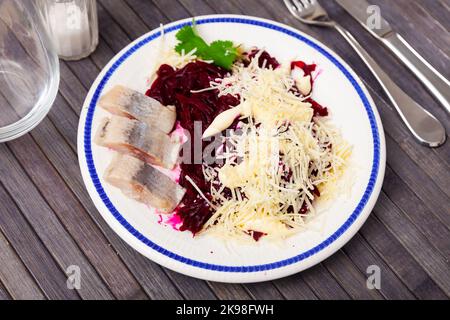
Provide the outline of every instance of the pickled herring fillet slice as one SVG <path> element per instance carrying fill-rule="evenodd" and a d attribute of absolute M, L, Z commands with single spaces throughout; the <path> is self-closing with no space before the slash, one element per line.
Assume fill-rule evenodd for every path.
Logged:
<path fill-rule="evenodd" d="M 140 121 L 116 116 L 103 119 L 96 134 L 95 141 L 98 145 L 110 148 L 120 153 L 130 155 L 139 159 L 147 163 L 163 167 L 169 169 L 173 169 L 176 164 L 181 147 L 180 139 L 175 137 L 172 138 L 167 134 Z"/>
<path fill-rule="evenodd" d="M 99 106 L 113 114 L 120 116 L 138 120 L 148 124 L 151 128 L 157 128 L 166 133 L 170 133 L 174 127 L 176 119 L 176 110 L 174 106 L 164 106 L 158 101 L 141 93 L 120 85 L 117 85 L 99 99 Z"/>
<path fill-rule="evenodd" d="M 135 158 L 128 155 L 117 154 L 112 161 L 110 165 L 107 169 L 104 177 L 106 181 L 115 187 L 119 188 L 124 194 L 131 198 L 155 208 L 165 213 L 172 213 L 184 197 L 186 190 L 157 169 Z"/>

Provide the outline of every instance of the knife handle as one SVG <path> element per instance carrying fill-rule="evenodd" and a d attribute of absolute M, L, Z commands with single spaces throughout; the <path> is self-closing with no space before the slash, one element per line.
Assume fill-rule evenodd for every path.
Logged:
<path fill-rule="evenodd" d="M 402 90 L 382 69 L 378 64 L 349 32 L 336 23 L 334 26 L 349 43 L 354 49 L 369 68 L 380 84 L 408 128 L 417 140 L 421 143 L 430 147 L 437 147 L 443 144 L 446 139 L 446 134 L 445 129 L 439 120 L 417 103 Z"/>
<path fill-rule="evenodd" d="M 391 34 L 381 39 L 384 44 L 410 69 L 425 86 L 445 108 L 450 114 L 450 82 L 432 66 L 418 53 L 399 35 L 395 33 L 391 33 Z"/>

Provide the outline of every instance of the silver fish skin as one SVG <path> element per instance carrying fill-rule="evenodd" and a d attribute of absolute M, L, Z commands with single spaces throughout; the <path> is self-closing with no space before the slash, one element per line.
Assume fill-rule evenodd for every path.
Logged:
<path fill-rule="evenodd" d="M 104 178 L 107 182 L 121 190 L 125 194 L 131 198 L 155 208 L 164 213 L 170 213 L 174 211 L 185 195 L 186 190 L 179 185 L 164 174 L 153 167 L 133 157 L 127 155 L 117 154 L 106 171 Z"/>
<path fill-rule="evenodd" d="M 130 155 L 150 164 L 160 166 L 169 169 L 173 169 L 176 165 L 181 147 L 181 143 L 178 138 L 170 136 L 156 128 L 152 128 L 147 124 L 140 121 L 117 116 L 113 116 L 102 120 L 94 140 L 98 145 L 112 149 L 120 153 Z"/>
<path fill-rule="evenodd" d="M 117 85 L 101 97 L 98 104 L 102 108 L 113 114 L 120 116 L 138 120 L 148 124 L 151 128 L 157 128 L 166 133 L 170 133 L 174 127 L 176 119 L 176 110 L 174 106 L 164 106 L 158 101 L 141 93 L 121 85 Z"/>

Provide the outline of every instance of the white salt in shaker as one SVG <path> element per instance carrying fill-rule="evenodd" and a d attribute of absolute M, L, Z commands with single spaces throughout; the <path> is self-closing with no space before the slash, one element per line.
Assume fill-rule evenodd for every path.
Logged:
<path fill-rule="evenodd" d="M 86 57 L 94 51 L 98 43 L 98 21 L 96 4 L 96 0 L 41 0 L 40 5 L 47 30 L 55 48 L 60 58 L 66 60 L 78 60 Z"/>

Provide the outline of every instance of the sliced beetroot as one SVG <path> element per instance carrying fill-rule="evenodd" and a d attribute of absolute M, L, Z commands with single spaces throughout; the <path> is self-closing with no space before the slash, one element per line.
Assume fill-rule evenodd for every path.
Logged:
<path fill-rule="evenodd" d="M 291 63 L 291 70 L 295 69 L 296 67 L 302 69 L 306 77 L 307 76 L 310 75 L 312 80 L 312 71 L 313 73 L 316 69 L 317 65 L 315 64 L 306 64 L 305 62 L 301 61 L 294 61 L 292 62 Z"/>
<path fill-rule="evenodd" d="M 312 98 L 308 98 L 304 101 L 310 103 L 312 108 L 314 111 L 314 116 L 316 117 L 318 116 L 323 117 L 328 116 L 328 109 L 325 107 L 324 107 L 313 99 Z"/>
<path fill-rule="evenodd" d="M 255 231 L 251 230 L 249 232 L 252 236 L 255 241 L 259 241 L 262 237 L 267 235 L 268 234 L 259 231 Z"/>
<path fill-rule="evenodd" d="M 263 51 L 260 56 L 258 60 L 258 65 L 261 69 L 265 63 L 265 68 L 270 68 L 274 69 L 279 68 L 280 64 L 277 59 L 271 56 L 267 51 Z M 256 54 L 260 52 L 260 50 L 258 49 L 254 49 L 247 54 L 247 58 L 248 59 L 244 60 L 244 65 L 247 65 L 246 66 L 255 58 Z"/>
<path fill-rule="evenodd" d="M 177 112 L 177 119 L 182 127 L 190 132 L 190 137 L 194 137 L 194 121 L 201 121 L 204 131 L 218 114 L 240 103 L 239 99 L 230 95 L 218 97 L 218 90 L 213 90 L 196 93 L 192 93 L 192 91 L 204 89 L 210 87 L 210 82 L 222 78 L 228 73 L 225 69 L 200 61 L 195 61 L 178 70 L 166 65 L 162 65 L 157 72 L 157 78 L 146 94 L 159 101 L 164 105 L 175 105 Z M 176 212 L 183 222 L 180 231 L 190 230 L 194 235 L 199 232 L 212 214 L 211 210 L 208 204 L 191 185 L 186 176 L 190 177 L 206 196 L 209 197 L 209 186 L 204 178 L 201 164 L 194 164 L 192 153 L 190 163 L 181 163 L 181 170 L 180 185 L 188 189 L 181 205 Z M 204 148 L 209 142 L 203 141 Z"/>

